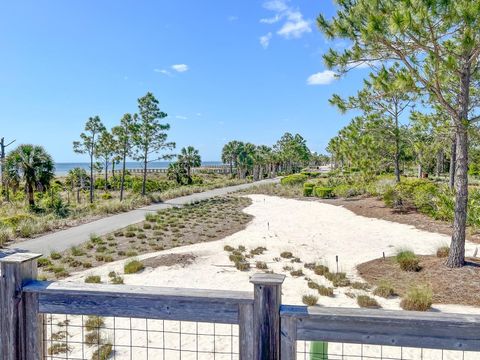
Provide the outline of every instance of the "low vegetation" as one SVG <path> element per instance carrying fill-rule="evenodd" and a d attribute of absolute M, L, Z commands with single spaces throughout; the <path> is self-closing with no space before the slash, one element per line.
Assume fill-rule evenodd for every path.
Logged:
<path fill-rule="evenodd" d="M 360 307 L 365 308 L 379 308 L 381 307 L 377 301 L 373 298 L 367 295 L 358 295 L 357 298 L 357 303 Z"/>
<path fill-rule="evenodd" d="M 129 260 L 124 266 L 124 273 L 127 274 L 135 274 L 143 270 L 144 270 L 145 266 L 144 265 L 141 261 L 135 260 Z"/>
<path fill-rule="evenodd" d="M 419 258 L 415 255 L 413 251 L 407 250 L 399 250 L 396 256 L 396 260 L 402 270 L 407 271 L 415 272 L 420 271 L 421 268 L 419 264 L 420 262 Z"/>
<path fill-rule="evenodd" d="M 87 243 L 71 248 L 61 253 L 53 253 L 47 257 L 43 257 L 38 260 L 40 276 L 49 279 L 61 279 L 74 272 L 99 266 L 110 262 L 140 255 L 151 252 L 159 251 L 200 242 L 204 242 L 217 240 L 243 229 L 252 217 L 241 211 L 252 202 L 249 198 L 234 196 L 224 196 L 206 200 L 176 208 L 170 208 L 147 214 L 144 222 L 121 229 L 105 236 L 92 235 Z M 256 253 L 262 252 L 262 247 L 251 250 Z"/>
<path fill-rule="evenodd" d="M 385 280 L 381 280 L 377 286 L 374 290 L 373 293 L 375 296 L 379 296 L 385 298 L 389 298 L 395 295 L 395 291 L 392 285 L 389 281 Z"/>
<path fill-rule="evenodd" d="M 432 304 L 432 299 L 433 295 L 432 291 L 429 287 L 422 285 L 412 287 L 408 290 L 402 299 L 400 305 L 404 310 L 419 311 L 426 311 L 430 309 Z"/>
<path fill-rule="evenodd" d="M 318 302 L 319 299 L 318 296 L 312 295 L 303 295 L 302 300 L 303 303 L 308 306 L 315 306 Z"/>

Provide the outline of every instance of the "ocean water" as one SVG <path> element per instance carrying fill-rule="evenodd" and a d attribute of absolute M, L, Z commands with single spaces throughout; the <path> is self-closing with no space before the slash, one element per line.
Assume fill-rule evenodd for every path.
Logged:
<path fill-rule="evenodd" d="M 65 176 L 68 172 L 70 170 L 77 167 L 82 168 L 89 171 L 90 163 L 81 162 L 76 163 L 55 163 L 55 174 L 58 176 Z M 147 166 L 151 169 L 157 169 L 168 168 L 170 162 L 152 162 Z M 139 169 L 143 168 L 143 164 L 139 162 L 126 162 L 126 169 Z M 202 166 L 218 166 L 224 164 L 219 161 L 206 161 L 202 162 Z M 121 169 L 121 164 L 116 165 L 116 170 Z"/>

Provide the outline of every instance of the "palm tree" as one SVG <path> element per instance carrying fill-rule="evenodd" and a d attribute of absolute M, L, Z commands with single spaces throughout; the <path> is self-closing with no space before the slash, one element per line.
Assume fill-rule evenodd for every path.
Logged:
<path fill-rule="evenodd" d="M 189 146 L 186 148 L 182 148 L 179 156 L 178 154 L 178 163 L 184 167 L 186 171 L 189 184 L 192 180 L 191 175 L 191 167 L 197 167 L 201 165 L 201 158 L 198 151 L 193 146 Z"/>
<path fill-rule="evenodd" d="M 183 184 L 186 176 L 186 171 L 182 164 L 177 163 L 179 162 L 170 163 L 167 171 L 167 177 L 169 180 L 173 180 L 178 184 Z"/>
<path fill-rule="evenodd" d="M 7 156 L 6 162 L 7 172 L 8 176 L 19 180 L 23 180 L 25 184 L 25 192 L 27 195 L 28 202 L 31 207 L 35 207 L 35 201 L 34 194 L 35 190 L 39 189 L 43 191 L 49 186 L 50 182 L 54 177 L 54 163 L 52 157 L 47 153 L 43 147 L 29 144 L 21 144 Z"/>
<path fill-rule="evenodd" d="M 238 141 L 231 141 L 225 145 L 224 146 L 222 150 L 222 162 L 226 164 L 229 164 L 230 168 L 230 174 L 232 175 L 233 174 L 233 170 L 234 164 L 236 167 L 238 152 L 239 154 L 240 148 L 242 143 Z"/>

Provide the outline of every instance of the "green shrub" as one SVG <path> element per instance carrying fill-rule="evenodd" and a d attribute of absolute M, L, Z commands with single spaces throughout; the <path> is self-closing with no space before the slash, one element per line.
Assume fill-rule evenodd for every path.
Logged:
<path fill-rule="evenodd" d="M 400 305 L 404 310 L 419 311 L 426 311 L 430 309 L 432 304 L 432 299 L 433 295 L 432 291 L 429 287 L 423 286 L 417 286 L 410 288 L 402 299 Z"/>
<path fill-rule="evenodd" d="M 13 230 L 9 228 L 2 226 L 0 228 L 0 247 L 1 247 L 7 242 L 12 239 L 13 239 L 14 235 Z"/>
<path fill-rule="evenodd" d="M 81 256 L 85 255 L 85 252 L 80 248 L 73 246 L 70 249 L 70 251 L 73 257 L 74 256 Z"/>
<path fill-rule="evenodd" d="M 373 292 L 374 296 L 379 296 L 384 298 L 388 298 L 395 295 L 395 293 L 394 289 L 392 285 L 389 281 L 385 280 L 381 280 L 378 285 Z"/>
<path fill-rule="evenodd" d="M 51 260 L 47 258 L 42 257 L 37 260 L 37 266 L 40 267 L 44 267 L 51 266 L 52 264 Z"/>
<path fill-rule="evenodd" d="M 314 186 L 315 188 L 315 183 L 306 182 L 303 186 L 303 194 L 305 197 L 309 197 L 313 196 Z"/>
<path fill-rule="evenodd" d="M 336 186 L 335 186 L 333 190 L 333 192 L 337 197 L 348 198 L 357 196 L 361 195 L 365 193 L 365 190 L 358 185 L 348 184 L 340 184 Z"/>
<path fill-rule="evenodd" d="M 137 260 L 132 260 L 130 261 L 124 265 L 124 273 L 127 274 L 134 274 L 144 269 L 144 267 L 143 263 Z"/>
<path fill-rule="evenodd" d="M 357 298 L 357 303 L 360 307 L 365 308 L 380 308 L 380 306 L 377 301 L 369 296 L 365 295 L 358 295 Z"/>
<path fill-rule="evenodd" d="M 420 268 L 419 261 L 420 261 L 418 258 L 412 251 L 408 250 L 399 250 L 396 256 L 396 260 L 399 265 L 401 269 L 405 271 L 416 272 L 420 271 L 421 267 Z"/>
<path fill-rule="evenodd" d="M 86 278 L 85 279 L 85 283 L 97 283 L 97 284 L 101 283 L 101 277 L 96 275 L 91 275 Z"/>
<path fill-rule="evenodd" d="M 62 255 L 60 253 L 53 251 L 50 254 L 50 258 L 53 260 L 58 260 L 62 258 Z"/>
<path fill-rule="evenodd" d="M 248 262 L 244 261 L 240 261 L 235 263 L 235 268 L 236 266 L 237 270 L 244 271 L 248 271 L 250 268 L 250 264 Z"/>
<path fill-rule="evenodd" d="M 333 188 L 323 187 L 318 186 L 314 188 L 314 193 L 316 197 L 323 198 L 323 199 L 327 198 L 331 198 L 333 195 Z"/>
<path fill-rule="evenodd" d="M 257 247 L 254 249 L 250 250 L 250 254 L 255 256 L 256 255 L 262 255 L 267 249 L 264 247 Z"/>
<path fill-rule="evenodd" d="M 308 180 L 308 176 L 303 174 L 293 174 L 283 177 L 280 181 L 282 185 L 286 186 L 299 185 L 303 184 Z"/>
<path fill-rule="evenodd" d="M 107 192 L 108 193 L 103 193 L 101 196 L 101 197 L 103 200 L 107 200 L 112 199 L 112 195 L 111 194 Z"/>
<path fill-rule="evenodd" d="M 309 288 L 314 289 L 315 289 L 315 290 L 319 288 L 320 286 L 319 284 L 315 282 L 310 280 L 307 284 Z"/>
<path fill-rule="evenodd" d="M 350 285 L 350 280 L 348 279 L 347 278 L 345 273 L 341 272 L 335 273 L 331 273 L 329 272 L 324 274 L 325 278 L 330 281 L 331 281 L 335 288 L 336 287 L 345 287 Z"/>
<path fill-rule="evenodd" d="M 315 306 L 318 302 L 318 297 L 314 295 L 303 295 L 302 300 L 303 303 L 308 306 Z"/>

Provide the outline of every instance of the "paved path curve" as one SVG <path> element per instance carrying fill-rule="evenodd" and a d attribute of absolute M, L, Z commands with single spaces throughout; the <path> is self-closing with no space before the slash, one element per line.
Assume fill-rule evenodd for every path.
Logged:
<path fill-rule="evenodd" d="M 143 221 L 146 213 L 152 212 L 174 206 L 179 206 L 196 201 L 203 200 L 217 196 L 225 195 L 240 190 L 246 189 L 256 185 L 272 183 L 278 182 L 278 179 L 270 179 L 252 183 L 244 184 L 210 190 L 203 192 L 176 198 L 160 203 L 147 206 L 123 213 L 118 214 L 49 234 L 33 239 L 10 245 L 10 249 L 18 251 L 27 251 L 35 253 L 48 254 L 52 251 L 63 251 L 73 246 L 76 246 L 89 240 L 90 234 L 104 235 L 124 227 Z"/>

